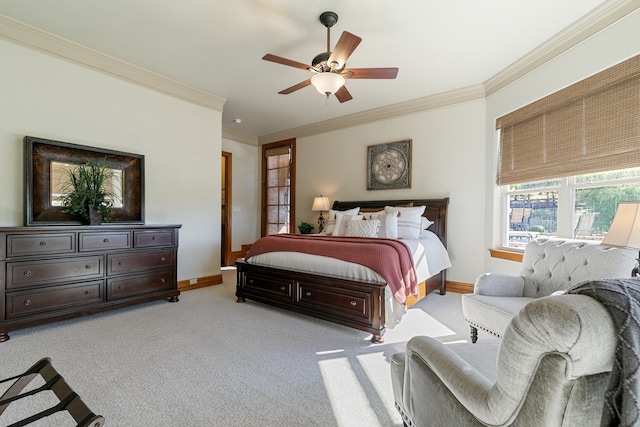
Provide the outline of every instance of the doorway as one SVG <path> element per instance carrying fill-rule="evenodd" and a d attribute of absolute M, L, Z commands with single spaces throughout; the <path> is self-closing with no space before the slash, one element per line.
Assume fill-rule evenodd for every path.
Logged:
<path fill-rule="evenodd" d="M 221 266 L 233 265 L 231 258 L 231 248 L 232 232 L 231 223 L 232 201 L 231 193 L 232 173 L 232 153 L 228 152 L 222 151 L 221 164 L 221 245 Z"/>

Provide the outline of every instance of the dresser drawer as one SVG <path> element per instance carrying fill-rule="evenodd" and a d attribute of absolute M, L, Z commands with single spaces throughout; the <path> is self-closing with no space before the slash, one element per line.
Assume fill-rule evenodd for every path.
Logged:
<path fill-rule="evenodd" d="M 241 284 L 243 291 L 247 296 L 251 295 L 256 296 L 262 295 L 271 299 L 276 299 L 291 302 L 293 293 L 293 281 L 286 279 L 274 279 L 269 276 L 251 273 L 247 273 L 244 279 L 244 283 Z"/>
<path fill-rule="evenodd" d="M 175 235 L 172 230 L 147 230 L 143 231 L 133 231 L 134 239 L 134 247 L 138 248 L 143 247 L 172 246 L 176 246 Z"/>
<path fill-rule="evenodd" d="M 104 273 L 103 262 L 105 258 L 101 255 L 90 256 L 54 259 L 39 261 L 8 262 L 6 266 L 7 274 L 7 289 L 18 287 L 31 286 L 41 284 L 46 284 L 59 281 L 70 280 L 78 281 L 79 280 L 95 278 L 101 278 Z"/>
<path fill-rule="evenodd" d="M 299 282 L 297 299 L 296 304 L 303 306 L 332 313 L 346 319 L 368 321 L 370 314 L 370 306 L 369 302 L 371 295 L 365 292 L 329 286 Z"/>
<path fill-rule="evenodd" d="M 167 250 L 146 251 L 146 252 L 127 253 L 107 255 L 107 275 L 157 268 L 161 268 L 168 267 L 174 264 L 174 260 L 175 254 L 174 250 L 167 249 Z"/>
<path fill-rule="evenodd" d="M 107 299 L 110 300 L 148 293 L 161 290 L 171 289 L 175 281 L 172 270 L 155 272 L 142 275 L 130 276 L 114 279 L 107 279 Z"/>
<path fill-rule="evenodd" d="M 7 318 L 12 318 L 30 315 L 43 312 L 53 311 L 76 306 L 102 302 L 103 300 L 103 280 L 41 288 L 25 291 L 8 292 L 6 295 L 7 309 Z"/>
<path fill-rule="evenodd" d="M 79 235 L 79 251 L 93 251 L 117 249 L 127 249 L 131 248 L 131 234 L 128 232 L 98 233 L 86 232 L 81 232 Z"/>
<path fill-rule="evenodd" d="M 7 234 L 7 258 L 21 256 L 71 253 L 75 252 L 75 233 L 50 233 L 44 234 L 15 235 Z"/>

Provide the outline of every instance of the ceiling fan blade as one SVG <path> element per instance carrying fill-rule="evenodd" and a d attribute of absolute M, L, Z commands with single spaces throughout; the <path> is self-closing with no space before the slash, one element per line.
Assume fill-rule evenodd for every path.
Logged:
<path fill-rule="evenodd" d="M 311 79 L 308 79 L 304 81 L 293 86 L 283 90 L 277 93 L 286 95 L 310 85 L 311 85 Z"/>
<path fill-rule="evenodd" d="M 264 60 L 273 62 L 284 65 L 305 70 L 307 70 L 311 67 L 309 65 L 299 62 L 291 60 L 285 58 L 270 54 L 266 54 L 262 59 Z"/>
<path fill-rule="evenodd" d="M 349 57 L 362 40 L 361 38 L 351 33 L 344 31 L 337 43 L 327 62 L 328 65 L 332 67 L 332 69 L 339 69 L 343 67 Z M 333 66 L 334 61 L 338 65 Z"/>
<path fill-rule="evenodd" d="M 342 76 L 347 79 L 395 79 L 397 75 L 399 68 L 350 68 L 341 73 Z"/>
<path fill-rule="evenodd" d="M 341 103 L 348 101 L 352 99 L 353 99 L 352 96 L 345 86 L 342 86 L 335 94 L 336 97 L 339 101 Z"/>

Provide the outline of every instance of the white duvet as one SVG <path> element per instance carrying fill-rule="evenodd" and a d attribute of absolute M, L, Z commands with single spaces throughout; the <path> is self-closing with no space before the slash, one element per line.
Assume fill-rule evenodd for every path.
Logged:
<path fill-rule="evenodd" d="M 313 273 L 330 274 L 350 279 L 372 281 L 380 283 L 386 282 L 379 274 L 367 267 L 333 258 L 296 252 L 273 252 L 252 256 L 248 262 L 253 264 L 308 271 Z M 447 251 L 437 235 L 429 231 L 423 231 L 418 239 L 400 239 L 412 252 L 414 265 L 416 270 L 418 283 L 419 283 L 451 266 L 450 260 Z M 389 287 L 387 285 L 385 295 L 386 327 L 393 328 L 401 319 L 407 309 L 405 305 L 399 303 L 393 296 Z"/>

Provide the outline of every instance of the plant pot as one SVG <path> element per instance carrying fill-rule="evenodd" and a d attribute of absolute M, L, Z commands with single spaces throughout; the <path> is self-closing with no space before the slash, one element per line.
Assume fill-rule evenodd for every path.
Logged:
<path fill-rule="evenodd" d="M 89 216 L 89 225 L 101 225 L 103 221 L 103 217 L 102 216 L 94 207 L 94 205 L 88 205 L 87 208 Z"/>

